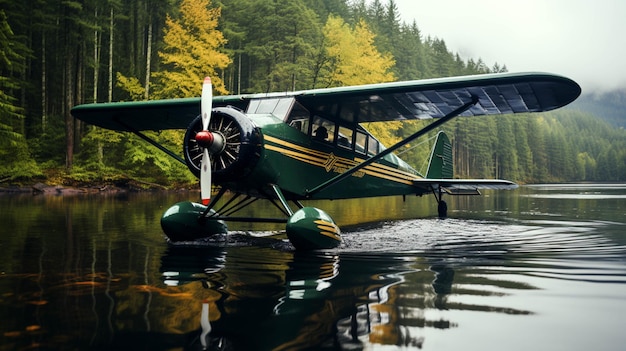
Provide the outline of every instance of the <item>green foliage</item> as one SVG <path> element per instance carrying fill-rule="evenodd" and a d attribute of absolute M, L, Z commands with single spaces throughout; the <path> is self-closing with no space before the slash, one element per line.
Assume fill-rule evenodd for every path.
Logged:
<path fill-rule="evenodd" d="M 134 177 L 145 179 L 151 182 L 165 184 L 169 181 L 180 182 L 190 182 L 195 179 L 188 171 L 186 167 L 177 161 L 141 140 L 128 134 L 125 144 L 125 148 L 117 164 L 119 168 L 125 171 Z M 160 133 L 148 132 L 146 135 L 168 148 L 174 150 L 182 150 L 180 143 L 183 138 L 183 134 L 179 131 L 168 130 Z"/>
<path fill-rule="evenodd" d="M 235 0 L 233 1 L 224 1 L 225 6 L 230 8 L 229 13 L 237 13 L 232 17 L 224 17 L 224 27 L 237 27 L 241 37 L 245 37 L 245 41 L 236 40 L 228 43 L 226 48 L 238 52 L 238 63 L 226 69 L 226 75 L 232 77 L 233 89 L 228 89 L 237 92 L 263 92 L 296 90 L 309 88 L 313 85 L 319 69 L 319 55 L 322 51 L 321 23 L 315 12 L 300 0 L 282 0 L 276 1 L 252 0 Z"/>
<path fill-rule="evenodd" d="M 31 156 L 28 145 L 24 137 L 18 134 L 19 135 L 12 137 L 8 142 L 3 140 L 0 150 L 0 182 L 31 178 L 43 175 L 40 168 Z"/>
<path fill-rule="evenodd" d="M 87 177 L 91 175 L 100 180 L 113 179 L 117 175 L 122 174 L 128 177 L 143 179 L 150 182 L 159 184 L 180 183 L 191 183 L 195 181 L 195 177 L 187 170 L 186 166 L 173 159 L 151 145 L 139 139 L 131 133 L 122 133 L 94 127 L 83 139 L 82 149 L 86 151 L 78 156 L 80 173 Z M 182 150 L 183 132 L 179 131 L 169 130 L 158 133 L 154 132 L 146 132 L 145 134 L 171 150 Z"/>
<path fill-rule="evenodd" d="M 62 117 L 58 116 L 50 116 L 45 131 L 37 131 L 34 137 L 29 138 L 28 142 L 31 153 L 36 162 L 42 165 L 42 167 L 49 167 L 56 168 L 64 165 L 65 161 L 65 149 L 64 151 L 65 142 L 64 125 Z"/>
<path fill-rule="evenodd" d="M 124 90 L 129 94 L 131 100 L 135 101 L 140 100 L 144 97 L 145 92 L 145 88 L 140 82 L 138 78 L 134 77 L 127 77 L 118 71 L 116 75 L 117 81 L 117 86 Z"/>
<path fill-rule="evenodd" d="M 23 118 L 23 110 L 17 103 L 17 99 L 15 93 L 19 86 L 14 74 L 23 63 L 24 57 L 19 51 L 20 43 L 18 39 L 14 34 L 9 24 L 4 10 L 0 10 L 0 147 L 8 147 L 13 146 L 23 140 L 23 136 L 14 130 L 14 125 L 20 125 L 15 122 Z"/>
<path fill-rule="evenodd" d="M 0 181 L 28 178 L 41 175 L 41 171 L 31 155 L 26 138 L 21 131 L 24 110 L 18 104 L 15 95 L 19 90 L 19 82 L 15 75 L 23 68 L 27 51 L 17 36 L 14 35 L 4 10 L 0 10 Z"/>

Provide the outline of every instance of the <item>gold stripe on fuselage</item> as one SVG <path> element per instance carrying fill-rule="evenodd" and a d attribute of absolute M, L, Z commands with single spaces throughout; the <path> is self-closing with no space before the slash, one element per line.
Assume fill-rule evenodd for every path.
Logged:
<path fill-rule="evenodd" d="M 392 167 L 388 166 L 378 163 L 374 163 L 368 167 L 372 169 L 372 170 L 380 173 L 384 173 L 393 176 L 402 177 L 403 179 L 410 180 L 421 178 L 419 175 L 408 172 Z M 355 158 L 355 161 L 357 164 L 365 161 L 365 159 Z"/>
<path fill-rule="evenodd" d="M 264 135 L 265 142 L 270 142 L 278 145 L 278 146 L 266 144 L 264 146 L 266 150 L 274 151 L 302 162 L 315 166 L 325 168 L 327 172 L 334 170 L 347 170 L 355 166 L 364 161 L 363 159 L 357 159 L 351 160 L 346 158 L 338 157 L 332 153 L 326 153 L 304 147 L 270 136 Z M 413 180 L 420 176 L 378 163 L 374 163 L 367 166 L 361 171 L 361 175 L 366 174 L 370 176 L 410 185 L 413 185 Z"/>

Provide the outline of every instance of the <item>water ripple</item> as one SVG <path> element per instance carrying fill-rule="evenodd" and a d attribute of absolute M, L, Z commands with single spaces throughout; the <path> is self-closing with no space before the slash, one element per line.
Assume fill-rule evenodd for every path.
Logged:
<path fill-rule="evenodd" d="M 424 219 L 418 220 L 384 223 L 381 227 L 346 233 L 344 237 L 346 242 L 343 249 L 347 251 L 355 250 L 379 253 L 391 252 L 404 253 L 408 256 L 420 255 L 430 262 L 444 262 L 449 266 L 471 271 L 470 274 L 508 277 L 515 276 L 522 276 L 584 282 L 605 283 L 626 283 L 626 245 L 615 242 L 604 235 L 605 227 L 622 224 L 603 221 L 555 221 L 551 220 L 533 221 L 523 223 L 453 219 Z"/>

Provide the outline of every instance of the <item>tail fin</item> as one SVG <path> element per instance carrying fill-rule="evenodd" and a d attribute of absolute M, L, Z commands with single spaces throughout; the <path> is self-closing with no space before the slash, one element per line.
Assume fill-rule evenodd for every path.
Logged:
<path fill-rule="evenodd" d="M 432 150 L 426 176 L 426 178 L 435 179 L 453 179 L 453 166 L 452 145 L 447 135 L 443 131 L 439 131 L 435 144 Z"/>

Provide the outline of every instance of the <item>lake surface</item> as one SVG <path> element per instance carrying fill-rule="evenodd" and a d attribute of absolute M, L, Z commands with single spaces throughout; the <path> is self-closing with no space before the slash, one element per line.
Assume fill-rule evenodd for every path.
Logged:
<path fill-rule="evenodd" d="M 149 350 L 303 350 L 624 350 L 626 343 L 626 185 L 622 184 L 527 185 L 515 191 L 487 192 L 481 197 L 448 198 L 449 219 L 437 219 L 433 197 L 389 198 L 306 203 L 326 210 L 344 230 L 343 243 L 338 249 L 307 253 L 295 252 L 275 225 L 230 225 L 232 233 L 199 243 L 167 245 L 159 226 L 160 215 L 173 203 L 198 197 L 195 193 L 99 195 L 66 197 L 19 195 L 0 195 L 0 247 L 3 257 L 0 266 L 0 350 L 40 349 Z M 261 206 L 250 211 L 263 212 L 269 209 Z"/>

